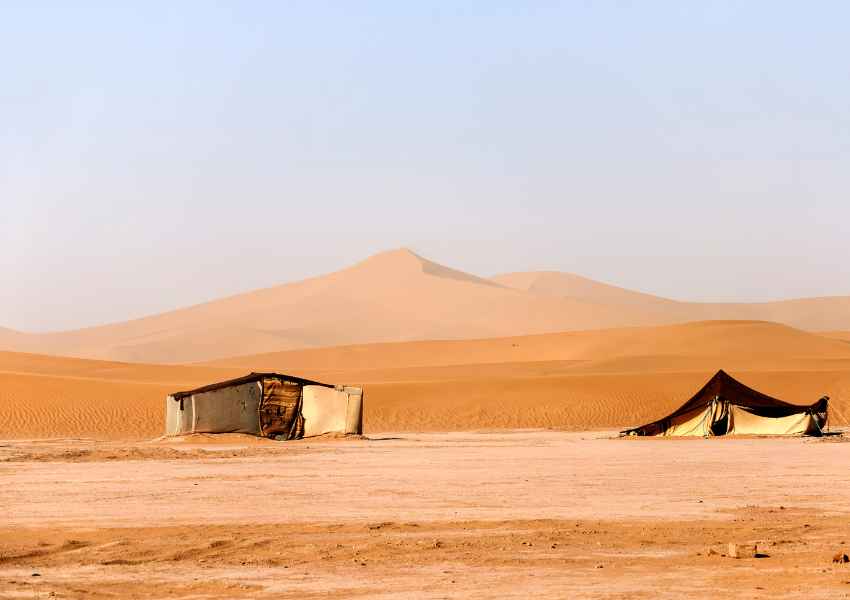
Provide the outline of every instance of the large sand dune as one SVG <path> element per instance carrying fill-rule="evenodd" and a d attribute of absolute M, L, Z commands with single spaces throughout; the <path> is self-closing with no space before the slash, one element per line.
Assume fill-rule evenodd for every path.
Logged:
<path fill-rule="evenodd" d="M 376 255 L 348 269 L 295 283 L 282 285 L 137 320 L 73 331 L 37 335 L 0 330 L 0 349 L 113 360 L 162 363 L 194 362 L 271 351 L 363 343 L 433 339 L 466 339 L 617 327 L 660 325 L 707 319 L 756 319 L 773 321 L 808 330 L 844 330 L 850 328 L 850 297 L 818 298 L 754 304 L 706 304 L 678 302 L 626 290 L 563 273 L 525 273 L 506 275 L 489 280 L 438 265 L 405 249 Z"/>
<path fill-rule="evenodd" d="M 701 322 L 672 326 L 602 330 L 478 340 L 373 344 L 282 352 L 222 360 L 205 365 L 147 365 L 0 352 L 0 438 L 84 437 L 107 438 L 145 438 L 162 434 L 165 394 L 236 376 L 252 370 L 274 370 L 337 383 L 363 384 L 366 388 L 365 431 L 421 431 L 540 427 L 572 429 L 617 428 L 652 420 L 681 404 L 720 367 L 769 394 L 797 403 L 811 403 L 825 393 L 832 397 L 832 424 L 847 424 L 850 410 L 850 344 L 777 324 L 760 322 Z"/>

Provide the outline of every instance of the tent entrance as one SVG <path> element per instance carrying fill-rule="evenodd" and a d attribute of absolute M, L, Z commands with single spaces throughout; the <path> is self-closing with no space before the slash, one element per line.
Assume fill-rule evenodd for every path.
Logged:
<path fill-rule="evenodd" d="M 708 405 L 692 412 L 682 414 L 668 420 L 662 427 L 662 436 L 687 436 L 704 437 L 725 435 L 728 431 L 730 410 L 728 402 L 716 395 Z"/>
<path fill-rule="evenodd" d="M 284 436 L 285 439 L 300 439 L 304 433 L 304 419 L 301 413 L 302 397 L 302 384 L 269 378 L 263 380 L 263 395 L 259 410 L 260 435 L 267 437 Z"/>
<path fill-rule="evenodd" d="M 710 429 L 712 436 L 726 435 L 729 431 L 730 415 L 730 404 L 719 396 L 712 402 L 712 410 L 713 420 Z"/>

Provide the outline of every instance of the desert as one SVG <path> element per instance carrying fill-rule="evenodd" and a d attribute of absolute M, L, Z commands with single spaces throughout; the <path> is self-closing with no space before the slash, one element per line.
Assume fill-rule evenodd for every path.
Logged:
<path fill-rule="evenodd" d="M 850 598 L 850 81 L 850 2 L 364 2 L 8 0 L 0 16 L 0 600 L 138 600 L 747 599 Z"/>
<path fill-rule="evenodd" d="M 579 433 L 522 430 L 482 433 L 386 433 L 355 440 L 248 443 L 238 439 L 135 443 L 68 440 L 6 442 L 0 450 L 0 501 L 6 509 L 2 533 L 2 592 L 5 597 L 179 597 L 232 598 L 469 597 L 698 598 L 714 595 L 731 598 L 842 597 L 848 584 L 846 565 L 831 562 L 847 541 L 847 443 L 834 439 L 617 439 L 609 432 Z M 729 543 L 757 545 L 758 558 L 733 559 L 727 555 Z"/>
<path fill-rule="evenodd" d="M 0 502 L 6 516 L 0 536 L 1 597 L 136 597 L 141 598 L 384 597 L 703 597 L 710 592 L 731 598 L 830 597 L 844 593 L 850 573 L 830 558 L 847 547 L 848 446 L 842 434 L 850 411 L 850 346 L 840 333 L 808 331 L 769 321 L 718 320 L 501 337 L 370 343 L 258 353 L 183 364 L 123 362 L 10 351 L 0 352 Z M 282 371 L 322 381 L 356 383 L 364 388 L 363 436 L 279 442 L 237 434 L 162 437 L 165 395 L 253 371 Z M 831 436 L 816 438 L 621 439 L 618 430 L 657 418 L 677 407 L 722 366 L 749 386 L 802 405 L 829 394 Z M 730 559 L 727 544 L 756 544 L 756 558 Z"/>

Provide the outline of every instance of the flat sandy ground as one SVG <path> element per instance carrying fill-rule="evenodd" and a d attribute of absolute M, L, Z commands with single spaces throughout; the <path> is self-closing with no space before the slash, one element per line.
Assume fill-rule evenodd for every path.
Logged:
<path fill-rule="evenodd" d="M 614 439 L 611 432 L 573 433 L 527 430 L 495 433 L 371 434 L 365 439 L 307 440 L 283 443 L 232 436 L 138 443 L 98 442 L 82 440 L 12 441 L 0 443 L 0 598 L 518 598 L 845 598 L 850 596 L 850 565 L 833 565 L 833 554 L 850 551 L 850 445 L 844 437 L 816 439 Z M 760 558 L 734 559 L 724 556 L 728 542 L 758 542 Z"/>

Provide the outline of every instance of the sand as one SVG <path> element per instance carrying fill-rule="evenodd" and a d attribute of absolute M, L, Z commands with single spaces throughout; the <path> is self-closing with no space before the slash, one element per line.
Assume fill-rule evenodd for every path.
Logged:
<path fill-rule="evenodd" d="M 150 364 L 0 351 L 0 598 L 529 598 L 837 598 L 850 591 L 850 565 L 832 564 L 832 556 L 850 552 L 849 438 L 616 439 L 616 430 L 658 418 L 681 404 L 721 367 L 745 383 L 790 402 L 809 403 L 828 393 L 832 431 L 850 423 L 850 344 L 840 328 L 821 335 L 765 321 L 702 321 L 675 325 L 617 328 L 477 339 L 360 344 L 244 355 L 242 345 L 220 347 L 237 355 L 195 364 Z M 362 384 L 365 390 L 364 438 L 314 439 L 283 443 L 235 434 L 162 440 L 165 394 L 244 374 L 253 370 L 275 370 L 336 383 Z M 759 558 L 733 559 L 726 556 L 728 543 L 758 544 Z M 503 290 L 492 282 L 467 281 L 464 274 L 438 272 L 445 281 Z M 165 332 L 160 348 L 166 355 L 181 339 Z M 193 355 L 206 356 L 214 335 L 191 347 Z"/>
<path fill-rule="evenodd" d="M 207 439 L 166 443 L 17 442 L 0 445 L 0 505 L 5 508 L 0 534 L 0 598 L 86 597 L 321 598 L 528 598 L 840 598 L 847 594 L 850 565 L 832 564 L 832 556 L 850 550 L 848 510 L 850 447 L 844 439 L 615 439 L 610 432 L 591 434 L 523 431 L 497 433 L 386 434 L 370 439 L 263 443 L 231 436 L 216 444 Z M 759 558 L 733 559 L 726 556 L 728 542 L 758 544 Z"/>
<path fill-rule="evenodd" d="M 850 331 L 830 331 L 828 332 L 821 332 L 821 336 L 822 335 L 826 337 L 830 337 L 836 339 L 846 342 L 850 342 Z"/>
<path fill-rule="evenodd" d="M 0 438 L 69 437 L 103 439 L 146 439 L 163 434 L 164 398 L 169 393 L 257 371 L 278 371 L 329 382 L 364 385 L 366 395 L 364 431 L 458 431 L 515 428 L 548 428 L 574 430 L 629 427 L 661 417 L 683 403 L 721 367 L 745 383 L 792 403 L 810 404 L 825 394 L 831 396 L 831 422 L 836 425 L 850 424 L 850 343 L 775 324 L 759 322 L 701 322 L 674 326 L 606 330 L 478 340 L 362 345 L 275 353 L 226 359 L 203 365 L 147 365 L 0 352 Z"/>
<path fill-rule="evenodd" d="M 485 279 L 442 266 L 404 249 L 379 254 L 344 270 L 294 283 L 280 285 L 136 320 L 73 331 L 34 335 L 0 329 L 0 349 L 90 358 L 151 363 L 185 363 L 291 349 L 365 343 L 435 339 L 466 339 L 617 327 L 665 325 L 700 320 L 767 320 L 811 331 L 850 330 L 850 297 L 816 298 L 752 304 L 711 304 L 679 302 L 622 289 L 564 273 L 519 273 Z"/>

